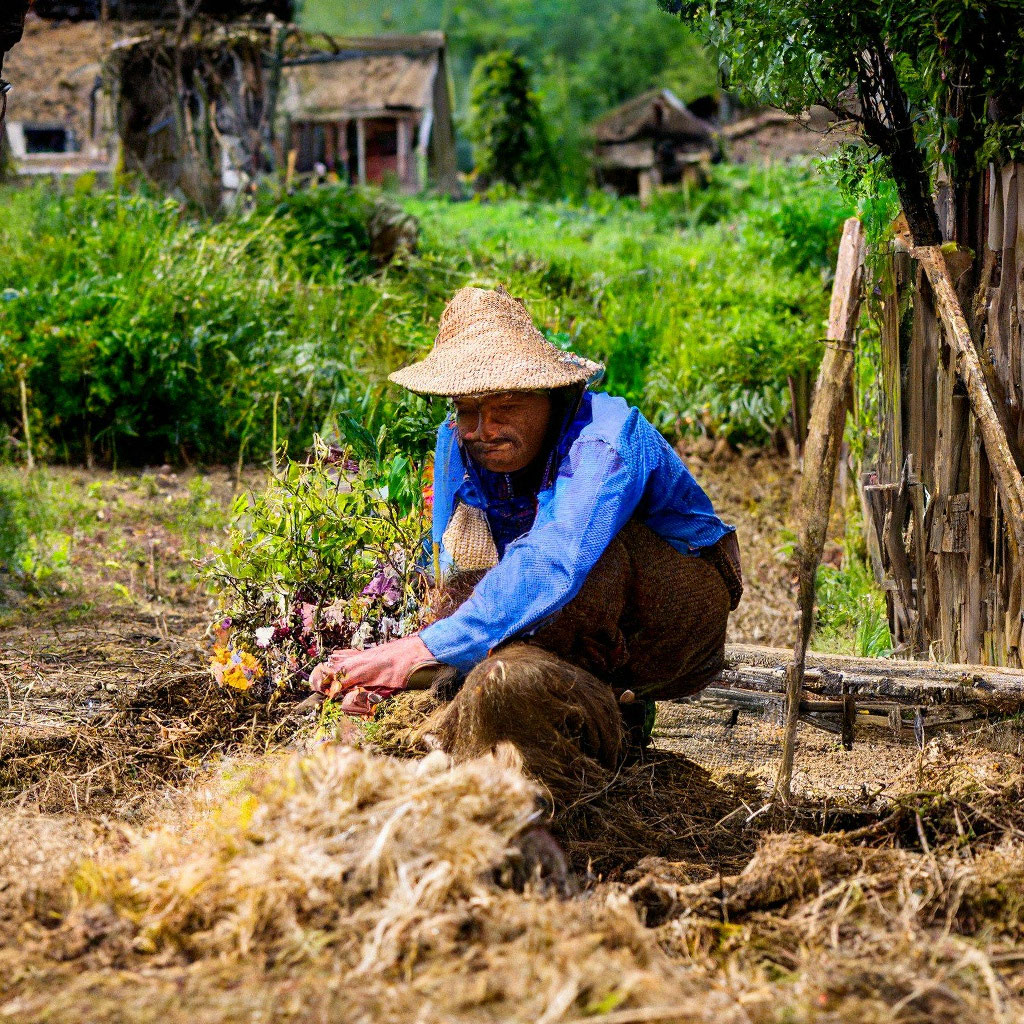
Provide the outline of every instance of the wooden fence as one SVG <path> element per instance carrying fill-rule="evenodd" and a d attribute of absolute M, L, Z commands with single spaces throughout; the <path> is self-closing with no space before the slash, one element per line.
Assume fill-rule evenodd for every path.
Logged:
<path fill-rule="evenodd" d="M 895 251 L 883 258 L 876 282 L 881 304 L 881 404 L 875 469 L 864 474 L 861 487 L 869 552 L 876 573 L 887 589 L 892 633 L 911 656 L 932 656 L 935 660 L 1021 666 L 1022 564 L 989 469 L 978 426 L 956 368 L 955 352 L 936 313 L 934 295 L 922 266 L 898 239 Z M 988 174 L 982 222 L 976 226 L 975 255 L 963 249 L 950 252 L 946 259 L 976 341 L 987 381 L 1018 467 L 1024 438 L 1024 350 L 1021 333 L 1024 316 L 1024 163 L 1011 163 Z"/>

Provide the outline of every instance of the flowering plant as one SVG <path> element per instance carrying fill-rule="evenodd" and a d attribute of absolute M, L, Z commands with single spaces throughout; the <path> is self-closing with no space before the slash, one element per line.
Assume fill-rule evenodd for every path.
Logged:
<path fill-rule="evenodd" d="M 284 688 L 304 689 L 311 669 L 335 648 L 363 648 L 413 633 L 425 622 L 429 580 L 418 563 L 429 522 L 423 491 L 423 471 L 404 453 L 382 454 L 375 444 L 333 446 L 318 437 L 306 461 L 287 460 L 262 493 L 243 494 L 235 503 L 233 522 L 224 548 L 204 564 L 204 573 L 220 596 L 220 614 L 215 627 L 211 671 L 218 684 L 249 690 L 263 698 Z"/>

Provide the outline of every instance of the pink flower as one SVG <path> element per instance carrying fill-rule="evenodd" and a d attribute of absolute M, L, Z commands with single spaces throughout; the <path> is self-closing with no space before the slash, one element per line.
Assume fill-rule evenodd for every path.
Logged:
<path fill-rule="evenodd" d="M 402 597 L 398 577 L 394 569 L 386 565 L 377 572 L 366 587 L 362 590 L 362 595 L 371 599 L 378 598 L 382 600 L 384 604 L 390 607 L 396 606 Z"/>

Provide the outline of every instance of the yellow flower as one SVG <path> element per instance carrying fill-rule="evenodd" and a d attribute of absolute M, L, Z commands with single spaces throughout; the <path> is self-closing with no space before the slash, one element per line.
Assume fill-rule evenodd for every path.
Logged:
<path fill-rule="evenodd" d="M 241 690 L 247 690 L 255 681 L 263 676 L 264 672 L 262 667 L 255 657 L 249 653 L 218 645 L 214 649 L 210 665 L 211 673 L 218 685 L 230 687 Z"/>

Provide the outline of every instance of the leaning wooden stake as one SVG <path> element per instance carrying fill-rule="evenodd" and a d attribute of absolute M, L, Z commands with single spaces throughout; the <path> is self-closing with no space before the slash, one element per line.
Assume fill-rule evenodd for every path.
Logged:
<path fill-rule="evenodd" d="M 910 253 L 921 262 L 935 296 L 937 311 L 951 345 L 957 355 L 957 372 L 963 381 L 979 431 L 987 460 L 1006 514 L 1017 556 L 1024 555 L 1024 481 L 1010 449 L 1004 425 L 991 395 L 983 368 L 941 247 L 930 246 L 913 248 Z"/>
<path fill-rule="evenodd" d="M 775 787 L 775 798 L 789 799 L 797 726 L 799 719 L 807 645 L 812 631 L 816 572 L 822 556 L 829 519 L 832 496 L 847 411 L 850 403 L 854 360 L 853 345 L 861 298 L 864 252 L 863 225 L 855 218 L 849 218 L 844 225 L 831 301 L 826 347 L 815 391 L 803 461 L 803 472 L 800 496 L 799 582 L 798 586 L 799 624 L 793 662 L 787 669 L 786 717 L 781 763 Z"/>

